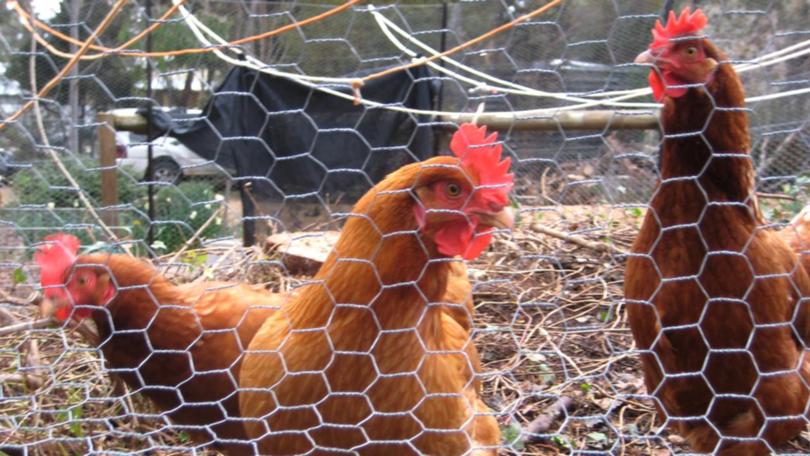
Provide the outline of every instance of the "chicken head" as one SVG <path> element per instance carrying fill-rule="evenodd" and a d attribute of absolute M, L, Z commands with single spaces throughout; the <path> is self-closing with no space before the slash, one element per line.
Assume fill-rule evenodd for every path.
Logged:
<path fill-rule="evenodd" d="M 487 136 L 486 127 L 477 127 L 471 124 L 463 124 L 451 139 L 450 147 L 456 158 L 446 164 L 440 163 L 429 166 L 447 169 L 445 173 L 424 172 L 413 189 L 418 202 L 413 209 L 420 231 L 433 239 L 440 254 L 450 257 L 460 255 L 467 259 L 476 258 L 490 243 L 495 228 L 511 229 L 514 219 L 508 197 L 513 185 L 513 175 L 508 172 L 511 158 L 501 159 L 502 145 L 497 142 L 497 132 Z"/>
<path fill-rule="evenodd" d="M 62 233 L 46 236 L 46 243 L 40 246 L 33 258 L 40 267 L 43 293 L 53 307 L 55 317 L 63 322 L 72 316 L 76 319 L 88 318 L 93 310 L 84 306 L 102 306 L 111 300 L 115 293 L 115 287 L 108 271 L 101 265 L 77 265 L 76 262 L 80 241 L 74 236 Z"/>
<path fill-rule="evenodd" d="M 705 41 L 698 33 L 708 24 L 708 19 L 699 8 L 692 12 L 686 7 L 678 18 L 671 10 L 665 27 L 659 19 L 652 30 L 653 40 L 649 48 L 635 59 L 635 63 L 654 65 L 648 79 L 655 99 L 659 101 L 666 95 L 675 98 L 685 95 L 690 85 L 709 83 L 719 63 L 707 54 Z"/>

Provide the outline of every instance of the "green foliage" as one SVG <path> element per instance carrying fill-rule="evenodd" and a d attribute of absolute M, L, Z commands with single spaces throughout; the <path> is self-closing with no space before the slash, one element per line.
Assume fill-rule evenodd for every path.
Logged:
<path fill-rule="evenodd" d="M 27 234 L 29 243 L 38 242 L 48 235 L 58 230 L 65 230 L 77 236 L 85 246 L 105 237 L 100 229 L 70 229 L 80 226 L 96 225 L 95 221 L 80 200 L 79 191 L 72 190 L 72 185 L 52 160 L 40 160 L 31 167 L 15 173 L 10 182 L 10 187 L 18 203 L 0 208 L 0 219 L 12 221 Z M 63 157 L 63 163 L 84 194 L 95 208 L 101 207 L 101 171 L 97 169 L 99 163 L 89 158 L 68 157 Z M 117 187 L 120 201 L 136 201 L 144 196 L 146 189 L 130 177 L 127 169 L 118 170 Z"/>
<path fill-rule="evenodd" d="M 84 432 L 82 428 L 82 412 L 81 397 L 78 391 L 72 391 L 69 397 L 69 404 L 77 404 L 72 406 L 65 411 L 58 413 L 57 416 L 58 421 L 68 423 L 69 431 L 74 437 L 84 437 Z"/>
<path fill-rule="evenodd" d="M 225 233 L 225 229 L 222 218 L 216 213 L 223 201 L 216 201 L 216 195 L 211 183 L 204 181 L 184 181 L 178 185 L 164 188 L 157 192 L 155 196 L 155 219 L 153 223 L 154 237 L 155 241 L 151 247 L 159 253 L 172 252 L 182 247 L 184 243 L 212 217 L 214 218 L 201 233 L 200 238 L 213 238 L 221 236 Z M 149 227 L 147 223 L 139 222 L 132 225 L 133 234 L 135 238 L 145 239 Z M 144 213 L 148 210 L 146 202 L 142 205 Z"/>
<path fill-rule="evenodd" d="M 110 95 L 116 98 L 132 96 L 135 83 L 140 77 L 139 71 L 132 71 L 143 65 L 132 65 L 132 59 L 114 58 L 89 63 L 81 62 L 77 67 L 80 74 L 90 74 L 94 76 L 94 80 L 100 83 L 81 84 L 82 98 L 80 103 L 98 108 L 104 108 L 110 105 L 113 100 Z M 17 35 L 22 38 L 12 42 L 19 52 L 12 54 L 6 67 L 5 76 L 20 83 L 21 87 L 30 88 L 30 61 L 31 41 L 30 34 Z M 37 87 L 42 87 L 50 81 L 65 64 L 66 60 L 46 52 L 42 46 L 38 46 L 34 70 Z M 85 2 L 81 19 L 89 24 L 98 24 L 108 12 L 108 8 L 92 7 L 89 2 Z M 125 31 L 126 21 L 113 21 L 103 35 L 104 41 L 122 33 L 129 36 L 133 31 Z M 68 81 L 64 80 L 48 95 L 61 103 L 67 103 L 68 93 Z M 69 2 L 62 2 L 60 11 L 49 22 L 56 24 L 72 24 L 68 10 Z M 45 38 L 53 47 L 65 52 L 71 52 L 70 44 L 46 33 Z M 77 31 L 79 40 L 87 40 L 94 27 L 78 26 Z M 137 5 L 132 4 L 125 7 L 120 14 L 124 17 L 137 16 Z M 60 30 L 69 34 L 68 27 Z"/>
<path fill-rule="evenodd" d="M 153 51 L 172 51 L 180 49 L 189 49 L 198 48 L 202 45 L 188 27 L 184 23 L 166 24 L 152 33 Z M 180 55 L 167 58 L 153 59 L 152 62 L 156 67 L 158 71 L 167 72 L 188 67 L 202 67 L 214 69 L 220 61 L 213 53 Z M 210 14 L 201 11 L 194 13 L 196 17 L 210 29 L 219 35 L 224 37 L 231 36 L 231 25 L 235 23 L 220 15 Z M 133 24 L 131 28 L 138 28 L 139 24 Z M 122 37 L 121 41 L 127 38 Z"/>
<path fill-rule="evenodd" d="M 15 285 L 23 283 L 27 280 L 27 275 L 23 269 L 21 268 L 17 268 L 13 271 L 12 276 L 12 280 Z"/>
<path fill-rule="evenodd" d="M 590 393 L 592 386 L 591 384 L 587 382 L 584 382 L 580 384 L 580 389 L 586 394 Z"/>
<path fill-rule="evenodd" d="M 634 208 L 629 208 L 625 210 L 627 214 L 631 216 L 636 218 L 640 218 L 644 215 L 644 211 L 641 208 L 637 207 L 632 207 Z"/>
<path fill-rule="evenodd" d="M 70 183 L 51 161 L 44 161 L 34 166 L 16 173 L 11 182 L 11 188 L 18 201 L 18 205 L 0 208 L 0 218 L 14 221 L 29 237 L 29 242 L 40 242 L 45 236 L 59 230 L 65 230 L 79 237 L 83 245 L 91 245 L 106 237 L 98 227 L 88 231 L 87 226 L 98 225 L 80 201 L 78 192 L 70 190 Z M 160 189 L 155 196 L 154 247 L 158 253 L 167 253 L 179 249 L 218 209 L 223 202 L 217 199 L 213 184 L 207 181 L 186 181 L 178 185 Z M 131 203 L 131 208 L 119 210 L 120 222 L 130 238 L 145 240 L 149 229 L 148 210 L 147 187 L 135 181 L 127 169 L 119 169 L 117 183 L 119 199 L 122 203 Z M 63 161 L 66 167 L 95 208 L 101 206 L 101 172 L 93 159 L 71 159 Z M 201 233 L 201 238 L 212 238 L 224 235 L 225 229 L 221 218 L 217 215 Z M 194 264 L 201 260 L 194 258 Z"/>
<path fill-rule="evenodd" d="M 36 164 L 15 174 L 12 179 L 11 185 L 18 200 L 23 204 L 47 204 L 53 208 L 77 208 L 82 207 L 78 192 L 68 190 L 71 186 L 68 180 L 52 160 L 47 160 Z M 101 172 L 98 168 L 98 162 L 89 158 L 80 158 L 69 157 L 63 160 L 65 167 L 94 206 L 98 207 L 101 202 Z M 133 201 L 144 196 L 147 188 L 140 185 L 130 176 L 135 174 L 125 168 L 118 171 L 117 188 L 120 201 Z"/>
<path fill-rule="evenodd" d="M 525 444 L 521 436 L 521 428 L 517 423 L 513 423 L 507 426 L 502 424 L 501 428 L 502 440 L 505 445 L 509 445 L 513 448 L 518 451 L 523 451 L 525 448 Z"/>
<path fill-rule="evenodd" d="M 789 198 L 776 200 L 765 198 L 761 199 L 761 207 L 767 219 L 772 222 L 788 222 L 810 202 L 810 175 L 805 174 L 797 177 L 793 182 L 782 185 L 781 193 Z"/>
<path fill-rule="evenodd" d="M 559 447 L 563 449 L 570 449 L 571 445 L 569 441 L 566 437 L 558 435 L 555 435 L 551 437 L 552 442 L 553 442 Z"/>

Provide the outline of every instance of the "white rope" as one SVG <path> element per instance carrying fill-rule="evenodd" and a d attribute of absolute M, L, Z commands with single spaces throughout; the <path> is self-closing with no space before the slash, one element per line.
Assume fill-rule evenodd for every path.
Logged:
<path fill-rule="evenodd" d="M 573 109 L 578 109 L 584 106 L 604 105 L 609 106 L 643 108 L 654 108 L 659 105 L 652 103 L 620 103 L 606 100 L 593 105 L 594 101 L 586 98 L 575 97 L 564 93 L 549 92 L 535 89 L 498 78 L 463 64 L 447 56 L 440 57 L 440 59 L 447 63 L 481 78 L 502 85 L 500 86 L 493 86 L 483 82 L 465 77 L 432 62 L 425 62 L 432 68 L 439 72 L 447 74 L 484 90 L 491 90 L 534 97 L 551 98 L 584 104 Z M 434 56 L 441 55 L 439 51 L 429 46 L 404 30 L 370 6 L 369 10 L 374 17 L 383 33 L 395 47 L 415 58 L 418 54 L 405 46 L 391 33 L 392 29 L 401 36 L 420 48 Z"/>
<path fill-rule="evenodd" d="M 341 98 L 352 101 L 356 101 L 355 96 L 315 84 L 296 74 L 279 71 L 271 68 L 259 60 L 249 56 L 245 56 L 246 60 L 240 60 L 227 55 L 219 49 L 214 49 L 213 53 L 223 60 L 233 65 L 245 67 L 271 75 L 292 80 L 310 88 Z M 204 46 L 217 47 L 205 36 L 205 32 L 222 45 L 227 44 L 227 42 L 205 26 L 181 4 L 179 10 L 183 16 L 184 22 L 188 25 L 192 32 Z M 373 108 L 381 108 L 394 111 L 418 115 L 439 116 L 458 116 L 467 114 L 463 112 L 412 109 L 402 106 L 381 103 L 360 98 L 360 103 Z M 550 116 L 561 110 L 576 109 L 572 106 L 567 107 L 549 108 L 507 112 L 491 112 L 486 114 L 504 119 L 535 118 L 543 116 Z M 349 84 L 357 79 L 350 78 L 333 78 L 331 82 L 336 82 Z M 589 105 L 598 105 L 602 102 L 589 102 Z M 179 0 L 173 0 L 174 4 Z"/>
<path fill-rule="evenodd" d="M 486 113 L 492 118 L 506 120 L 548 118 L 562 111 L 580 110 L 597 106 L 627 106 L 647 109 L 616 111 L 620 114 L 637 114 L 651 111 L 660 107 L 658 103 L 621 103 L 622 101 L 651 94 L 651 89 L 645 88 L 605 92 L 584 96 L 596 98 L 613 97 L 605 99 L 596 100 L 534 89 L 502 80 L 469 67 L 444 56 L 444 61 L 480 77 L 511 87 L 500 87 L 456 73 L 432 62 L 426 62 L 430 67 L 476 87 L 536 97 L 545 97 L 578 102 L 567 106 L 511 111 L 495 111 Z M 231 57 L 216 48 L 213 53 L 228 63 L 290 80 L 315 90 L 353 102 L 359 102 L 368 107 L 419 115 L 456 118 L 470 113 L 464 112 L 415 109 L 393 104 L 386 104 L 364 99 L 317 84 L 317 82 L 350 87 L 359 78 L 339 78 L 304 75 L 280 71 L 252 56 L 243 53 L 244 60 Z M 810 52 L 810 39 L 761 57 L 753 62 L 737 66 L 742 73 L 756 68 L 763 68 Z M 393 30 L 424 50 L 435 55 L 440 53 L 414 37 L 383 16 L 371 6 L 368 11 L 375 17 L 384 35 L 398 48 L 412 56 L 418 55 L 402 44 L 390 31 Z M 211 47 L 228 46 L 228 42 L 206 26 L 182 5 L 178 8 L 184 21 L 202 44 Z M 747 104 L 810 93 L 810 87 L 746 98 Z M 179 0 L 171 0 L 176 4 Z"/>
<path fill-rule="evenodd" d="M 801 95 L 805 94 L 810 93 L 810 86 L 805 88 L 792 90 L 790 91 L 780 92 L 769 94 L 746 98 L 746 103 L 753 103 L 777 99 L 787 97 Z"/>
<path fill-rule="evenodd" d="M 204 32 L 212 40 L 220 46 L 223 46 L 230 50 L 233 49 L 227 41 L 211 29 L 185 8 L 186 7 L 181 5 L 179 9 L 183 15 L 183 18 L 192 30 L 199 40 L 209 47 L 216 47 L 213 43 L 205 38 L 202 34 Z M 358 79 L 356 78 L 349 78 L 312 76 L 273 70 L 275 75 L 298 81 L 306 81 L 327 83 L 334 84 L 345 84 L 350 85 Z M 240 51 L 239 54 L 244 57 L 253 64 L 266 68 L 268 65 L 252 56 Z M 214 53 L 219 55 L 220 51 L 215 50 Z M 172 0 L 173 4 L 179 3 L 176 0 Z"/>
<path fill-rule="evenodd" d="M 565 107 L 565 109 L 580 109 L 592 106 L 587 98 L 574 97 L 563 93 L 559 93 L 542 91 L 500 79 L 465 65 L 455 60 L 445 56 L 440 58 L 445 62 L 462 69 L 486 80 L 507 86 L 503 87 L 492 86 L 482 82 L 465 78 L 429 61 L 430 66 L 440 72 L 451 75 L 459 79 L 485 89 L 536 97 L 546 97 L 587 104 Z M 735 70 L 740 73 L 762 68 L 810 54 L 810 40 L 806 40 L 783 49 L 759 57 L 750 62 L 735 66 Z M 396 47 L 412 56 L 418 55 L 406 47 L 390 33 L 390 29 L 425 51 L 435 55 L 440 53 L 401 28 L 370 5 L 369 10 L 374 17 L 384 34 Z M 607 106 L 654 108 L 661 105 L 654 103 L 621 103 L 617 101 L 620 100 L 649 95 L 653 92 L 648 88 L 640 88 L 583 95 L 583 97 L 603 98 L 613 96 L 617 98 L 605 100 L 600 104 Z M 754 102 L 806 93 L 806 89 L 799 89 L 795 91 L 771 94 L 748 98 L 747 102 Z"/>
<path fill-rule="evenodd" d="M 794 59 L 810 53 L 810 40 L 806 40 L 785 48 L 756 58 L 750 62 L 735 65 L 735 71 L 739 73 L 743 73 L 757 69 L 763 69 L 781 62 Z M 611 91 L 585 95 L 585 96 L 598 98 L 611 96 L 635 94 L 639 96 L 650 94 L 652 90 L 646 89 L 629 89 L 623 90 Z"/>
<path fill-rule="evenodd" d="M 810 53 L 810 40 L 805 40 L 783 49 L 756 58 L 749 62 L 737 65 L 735 68 L 738 73 L 746 72 L 755 69 L 762 68 L 796 58 Z M 795 50 L 799 51 L 793 52 Z"/>

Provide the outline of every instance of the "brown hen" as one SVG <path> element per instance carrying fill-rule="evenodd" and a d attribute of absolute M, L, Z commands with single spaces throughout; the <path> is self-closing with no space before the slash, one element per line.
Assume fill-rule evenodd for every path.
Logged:
<path fill-rule="evenodd" d="M 499 426 L 479 396 L 481 386 L 475 375 L 480 369 L 478 356 L 469 331 L 469 293 L 464 281 L 448 293 L 448 283 L 459 270 L 452 262 L 455 255 L 474 258 L 489 244 L 493 227 L 511 227 L 512 219 L 507 197 L 512 184 L 508 160 L 500 161 L 501 147 L 479 129 L 463 124 L 450 146 L 458 157 L 438 157 L 400 168 L 368 192 L 355 206 L 334 249 L 311 284 L 307 286 L 280 311 L 269 318 L 256 335 L 242 364 L 240 406 L 247 430 L 263 454 L 286 455 L 297 454 L 430 455 L 494 454 L 500 442 Z"/>
<path fill-rule="evenodd" d="M 767 228 L 754 194 L 755 174 L 749 154 L 749 137 L 743 87 L 727 57 L 700 32 L 707 22 L 700 9 L 691 14 L 687 8 L 678 19 L 671 13 L 666 28 L 659 23 L 653 31 L 654 43 L 635 61 L 655 65 L 650 77 L 654 96 L 664 104 L 661 116 L 664 138 L 661 155 L 659 183 L 628 262 L 625 281 L 628 320 L 641 356 L 647 390 L 655 399 L 660 415 L 689 441 L 694 450 L 725 455 L 765 455 L 805 429 L 810 371 L 805 345 L 810 327 L 810 314 L 800 300 L 810 296 L 810 278 L 794 252 L 781 235 Z"/>
<path fill-rule="evenodd" d="M 53 242 L 41 248 L 35 257 L 41 268 L 43 286 L 57 286 L 44 291 L 57 310 L 56 316 L 64 320 L 71 315 L 78 318 L 91 317 L 97 326 L 106 368 L 117 374 L 135 391 L 149 397 L 176 424 L 187 431 L 195 442 L 232 455 L 253 454 L 253 448 L 248 440 L 239 417 L 237 386 L 243 351 L 266 318 L 283 303 L 285 297 L 242 284 L 221 282 L 192 283 L 180 286 L 173 285 L 148 262 L 122 254 L 98 254 L 75 257 L 79 244 L 76 238 L 61 233 L 47 238 Z"/>

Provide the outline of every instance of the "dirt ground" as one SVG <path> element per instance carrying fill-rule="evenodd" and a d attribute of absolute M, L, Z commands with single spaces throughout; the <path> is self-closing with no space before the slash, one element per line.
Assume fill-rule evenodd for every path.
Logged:
<path fill-rule="evenodd" d="M 509 235 L 498 235 L 490 250 L 469 265 L 476 308 L 474 341 L 482 356 L 483 398 L 495 412 L 509 446 L 502 454 L 518 455 L 583 454 L 663 455 L 685 451 L 682 438 L 656 426 L 656 412 L 645 394 L 622 303 L 624 258 L 620 252 L 628 249 L 643 217 L 643 211 L 630 206 L 521 206 L 517 228 Z M 0 335 L 0 445 L 29 444 L 33 454 L 83 454 L 91 441 L 95 451 L 132 451 L 153 449 L 150 454 L 189 454 L 190 448 L 187 435 L 171 429 L 138 394 L 129 395 L 104 372 L 98 354 L 77 332 L 59 328 Z M 205 254 L 216 266 L 212 278 L 260 283 L 275 290 L 290 290 L 306 277 L 289 276 L 271 265 L 258 249 L 244 249 L 235 243 L 221 243 L 189 255 Z M 204 273 L 204 268 L 181 262 L 164 269 L 176 281 L 191 281 Z M 8 305 L 2 312 L 21 322 L 36 318 L 34 306 Z M 543 227 L 587 239 L 600 249 L 582 246 L 539 232 Z M 786 449 L 794 453 L 810 453 L 810 435 L 806 432 Z M 4 288 L 21 299 L 30 294 L 33 275 L 22 284 Z M 0 262 L 25 261 L 6 252 Z M 322 217 L 310 208 L 316 226 Z"/>

